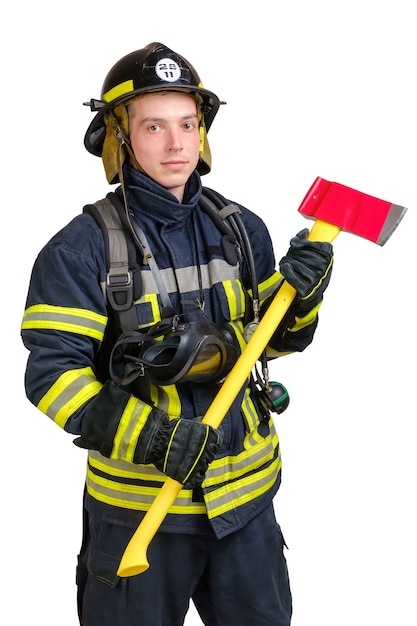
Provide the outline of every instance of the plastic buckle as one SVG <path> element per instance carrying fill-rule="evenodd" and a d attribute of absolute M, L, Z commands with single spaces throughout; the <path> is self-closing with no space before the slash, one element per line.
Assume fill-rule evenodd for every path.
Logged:
<path fill-rule="evenodd" d="M 106 290 L 108 300 L 113 309 L 121 311 L 129 309 L 133 303 L 133 284 L 131 271 L 121 274 L 112 273 L 107 275 Z"/>

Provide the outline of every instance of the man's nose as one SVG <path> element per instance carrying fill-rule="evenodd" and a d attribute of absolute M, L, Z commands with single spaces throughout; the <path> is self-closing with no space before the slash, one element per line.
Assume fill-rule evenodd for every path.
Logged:
<path fill-rule="evenodd" d="M 172 150 L 178 150 L 182 148 L 181 138 L 181 134 L 179 130 L 177 129 L 171 129 L 169 133 L 169 149 Z"/>

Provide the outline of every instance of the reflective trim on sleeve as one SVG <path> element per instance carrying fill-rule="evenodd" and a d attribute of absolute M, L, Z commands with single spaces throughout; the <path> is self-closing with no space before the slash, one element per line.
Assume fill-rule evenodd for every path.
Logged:
<path fill-rule="evenodd" d="M 227 280 L 223 282 L 224 288 L 229 307 L 230 319 L 233 321 L 243 316 L 245 309 L 245 298 L 243 289 L 239 280 Z"/>
<path fill-rule="evenodd" d="M 287 330 L 290 332 L 296 332 L 312 324 L 316 318 L 319 310 L 321 306 L 322 302 L 321 302 L 313 308 L 303 317 L 299 317 L 295 316 L 295 323 Z"/>
<path fill-rule="evenodd" d="M 150 396 L 152 401 L 157 407 L 165 412 L 172 418 L 181 417 L 181 403 L 177 388 L 175 385 L 167 385 L 163 387 L 159 387 L 150 381 Z"/>
<path fill-rule="evenodd" d="M 138 439 L 145 423 L 149 415 L 152 410 L 151 406 L 142 402 L 131 395 L 127 404 L 120 421 L 114 439 L 114 443 L 111 458 L 119 458 L 124 459 L 129 462 L 132 462 Z"/>
<path fill-rule="evenodd" d="M 93 397 L 98 394 L 102 387 L 102 384 L 98 382 L 91 368 L 87 367 L 81 369 L 69 370 L 60 376 L 50 388 L 37 405 L 37 408 L 44 413 L 60 426 L 63 428 L 71 416 L 75 412 L 85 403 Z"/>
<path fill-rule="evenodd" d="M 268 298 L 274 294 L 282 282 L 283 279 L 281 274 L 277 270 L 266 280 L 259 284 L 258 291 L 259 289 L 259 294 L 260 304 L 263 304 Z"/>
<path fill-rule="evenodd" d="M 69 332 L 90 337 L 102 341 L 107 321 L 107 317 L 85 309 L 55 306 L 44 304 L 39 304 L 30 307 L 25 311 L 21 328 L 22 330 L 43 329 Z"/>

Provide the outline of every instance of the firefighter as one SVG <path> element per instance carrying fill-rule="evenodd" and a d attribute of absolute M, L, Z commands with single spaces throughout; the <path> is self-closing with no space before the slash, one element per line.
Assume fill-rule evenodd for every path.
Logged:
<path fill-rule="evenodd" d="M 123 226 L 134 247 L 134 268 L 127 283 L 133 279 L 134 320 L 127 340 L 110 285 L 108 250 L 102 228 L 89 212 L 83 211 L 50 240 L 34 262 L 22 326 L 22 339 L 29 352 L 25 382 L 28 399 L 74 439 L 77 446 L 89 450 L 83 507 L 84 535 L 77 568 L 79 619 L 82 626 L 180 626 L 192 600 L 204 624 L 223 626 L 286 626 L 291 622 L 292 600 L 281 529 L 275 518 L 273 501 L 281 482 L 280 446 L 271 411 L 273 404 L 266 402 L 267 380 L 258 384 L 252 372 L 217 430 L 201 420 L 284 278 L 299 292 L 287 315 L 280 321 L 263 356 L 263 366 L 271 359 L 304 349 L 311 343 L 318 321 L 318 311 L 333 268 L 332 244 L 308 241 L 306 229 L 293 238 L 277 269 L 270 235 L 260 217 L 235 202 L 235 221 L 227 224 L 213 192 L 204 195 L 201 177 L 212 169 L 207 133 L 222 103 L 214 93 L 204 88 L 193 66 L 182 56 L 161 43 L 153 43 L 122 58 L 108 71 L 100 97 L 87 103 L 95 115 L 85 135 L 85 149 L 102 159 L 108 184 L 117 186 L 113 197 L 123 209 Z M 184 485 L 149 547 L 150 568 L 141 575 L 124 578 L 117 575 L 123 551 L 168 475 Z"/>

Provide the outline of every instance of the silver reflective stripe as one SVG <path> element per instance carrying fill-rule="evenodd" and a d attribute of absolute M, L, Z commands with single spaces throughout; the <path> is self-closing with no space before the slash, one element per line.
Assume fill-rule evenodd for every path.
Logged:
<path fill-rule="evenodd" d="M 190 285 L 198 285 L 197 266 L 191 266 L 175 270 L 175 272 L 170 268 L 160 270 L 161 277 L 168 293 L 187 292 L 191 291 Z M 239 273 L 238 268 L 231 266 L 221 259 L 216 259 L 205 265 L 201 265 L 202 289 L 210 289 L 216 284 L 220 284 L 227 280 L 239 279 Z M 152 271 L 146 270 L 141 272 L 143 284 L 143 294 L 158 293 L 157 287 Z"/>

